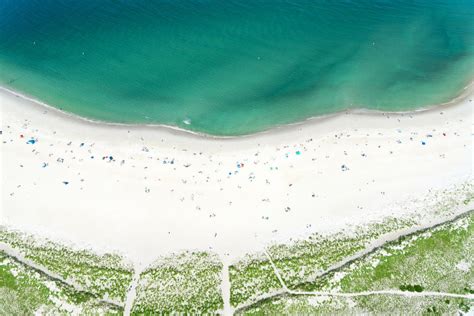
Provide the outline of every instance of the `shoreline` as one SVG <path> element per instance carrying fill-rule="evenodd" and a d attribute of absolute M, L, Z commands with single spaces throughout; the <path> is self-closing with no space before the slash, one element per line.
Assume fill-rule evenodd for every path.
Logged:
<path fill-rule="evenodd" d="M 246 138 L 250 138 L 271 133 L 284 132 L 296 128 L 311 124 L 317 124 L 322 121 L 329 120 L 345 115 L 387 116 L 388 115 L 396 116 L 417 115 L 432 111 L 436 111 L 443 108 L 453 106 L 468 98 L 474 94 L 474 78 L 464 87 L 459 92 L 457 96 L 446 102 L 438 104 L 428 105 L 424 107 L 407 111 L 383 111 L 364 108 L 359 108 L 347 109 L 332 113 L 314 116 L 296 122 L 274 126 L 264 130 L 249 134 L 235 135 L 215 135 L 202 132 L 198 132 L 171 125 L 161 124 L 147 124 L 119 123 L 97 120 L 88 118 L 69 112 L 60 109 L 39 100 L 33 97 L 0 85 L 0 93 L 6 93 L 38 105 L 54 112 L 60 116 L 88 124 L 98 125 L 106 127 L 125 128 L 148 128 L 168 131 L 177 135 L 188 136 L 206 139 L 215 139 L 220 140 Z"/>
<path fill-rule="evenodd" d="M 1 191 L 0 224 L 29 233 L 94 249 L 114 249 L 140 265 L 160 255 L 184 249 L 211 250 L 230 260 L 274 242 L 287 242 L 317 233 L 329 233 L 391 217 L 400 218 L 415 210 L 420 212 L 432 202 L 427 196 L 472 181 L 472 137 L 473 105 L 470 92 L 442 107 L 430 108 L 425 111 L 398 115 L 348 113 L 291 125 L 252 135 L 232 138 L 205 137 L 160 127 L 128 126 L 89 123 L 62 112 L 44 107 L 0 89 L 1 131 L 0 137 Z"/>

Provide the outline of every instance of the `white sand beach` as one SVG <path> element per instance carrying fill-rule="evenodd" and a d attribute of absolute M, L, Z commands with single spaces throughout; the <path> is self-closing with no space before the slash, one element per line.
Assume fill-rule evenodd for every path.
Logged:
<path fill-rule="evenodd" d="M 0 224 L 93 248 L 119 251 L 138 264 L 147 264 L 161 254 L 186 249 L 211 249 L 231 259 L 261 248 L 270 242 L 302 238 L 314 232 L 327 232 L 389 216 L 398 216 L 405 209 L 395 206 L 400 202 L 421 198 L 431 191 L 470 181 L 473 169 L 473 93 L 469 92 L 451 104 L 412 113 L 389 114 L 359 111 L 354 111 L 274 129 L 257 135 L 226 139 L 206 137 L 161 127 L 121 126 L 89 122 L 46 107 L 2 89 L 0 93 L 1 141 L 1 197 Z"/>

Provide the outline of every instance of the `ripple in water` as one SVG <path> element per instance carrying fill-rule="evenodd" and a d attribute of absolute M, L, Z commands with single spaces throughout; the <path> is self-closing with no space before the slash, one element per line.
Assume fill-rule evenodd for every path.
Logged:
<path fill-rule="evenodd" d="M 472 77 L 474 66 L 474 6 L 472 1 L 244 1 L 166 1 L 49 1 L 3 0 L 0 7 L 0 83 L 70 112 L 93 119 L 124 123 L 164 124 L 216 135 L 237 135 L 251 133 L 314 116 L 335 112 L 348 108 L 366 108 L 384 110 L 406 110 L 444 102 L 456 96 Z"/>

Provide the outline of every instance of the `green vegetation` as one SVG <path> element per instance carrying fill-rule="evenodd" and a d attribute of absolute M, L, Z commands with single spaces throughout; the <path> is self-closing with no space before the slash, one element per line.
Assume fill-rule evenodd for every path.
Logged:
<path fill-rule="evenodd" d="M 288 245 L 283 244 L 270 247 L 268 250 L 286 285 L 291 289 L 303 282 L 307 282 L 313 280 L 327 269 L 345 259 L 354 255 L 363 250 L 384 234 L 412 226 L 414 223 L 408 220 L 403 221 L 391 218 L 383 222 L 364 227 L 357 227 L 353 233 L 340 233 L 324 236 L 315 234 L 304 240 Z"/>
<path fill-rule="evenodd" d="M 420 285 L 413 285 L 407 284 L 409 285 L 403 285 L 403 284 L 399 287 L 401 291 L 419 292 L 421 292 L 423 291 L 423 287 Z"/>
<path fill-rule="evenodd" d="M 305 282 L 314 280 L 321 273 L 332 265 L 365 249 L 369 243 L 375 240 L 383 234 L 413 225 L 412 220 L 402 220 L 391 218 L 381 223 L 376 223 L 368 227 L 357 227 L 354 233 L 348 236 L 348 233 L 341 233 L 323 236 L 316 234 L 311 236 L 307 239 L 288 245 L 284 244 L 274 245 L 267 250 L 278 269 L 286 285 L 291 289 Z M 229 267 L 231 285 L 231 305 L 236 307 L 242 304 L 250 303 L 261 295 L 281 291 L 282 288 L 267 257 L 263 254 L 248 256 Z"/>
<path fill-rule="evenodd" d="M 185 252 L 178 254 L 161 258 L 150 267 L 140 274 L 140 279 L 136 291 L 136 299 L 132 310 L 132 314 L 152 314 L 158 311 L 160 314 L 183 313 L 199 314 L 203 313 L 207 314 L 214 313 L 223 308 L 223 301 L 221 293 L 222 265 L 219 259 L 216 255 L 205 252 Z"/>
<path fill-rule="evenodd" d="M 243 259 L 229 267 L 229 276 L 231 284 L 231 290 L 230 301 L 232 306 L 237 306 L 240 304 L 248 302 L 263 294 L 281 290 L 281 286 L 277 278 L 269 261 L 263 253 L 258 255 L 248 255 Z"/>
<path fill-rule="evenodd" d="M 297 286 L 295 290 L 352 293 L 367 291 L 390 290 L 421 293 L 425 291 L 467 294 L 471 293 L 474 275 L 474 211 L 453 222 L 389 242 L 375 251 L 325 275 L 313 282 L 304 282 Z M 287 314 L 322 313 L 328 312 L 339 313 L 388 313 L 392 311 L 403 314 L 422 314 L 426 313 L 445 314 L 454 314 L 459 310 L 466 311 L 474 306 L 473 300 L 458 298 L 428 297 L 408 297 L 392 295 L 375 295 L 346 298 L 317 296 L 298 296 L 285 294 L 259 302 L 243 312 L 245 314 L 254 315 L 278 313 Z"/>
<path fill-rule="evenodd" d="M 39 312 L 43 314 L 69 314 L 73 312 L 81 314 L 107 315 L 114 314 L 121 314 L 121 308 L 101 301 L 96 297 L 90 293 L 77 291 L 72 287 L 60 281 L 54 279 L 41 272 L 21 263 L 14 258 L 9 256 L 0 250 L 0 315 L 29 315 Z"/>
<path fill-rule="evenodd" d="M 471 268 L 474 264 L 474 212 L 451 224 L 447 224 L 424 232 L 401 238 L 394 242 L 388 244 L 362 260 L 359 260 L 339 272 L 346 274 L 339 282 L 342 291 L 348 292 L 385 289 L 399 289 L 404 288 L 408 291 L 434 291 L 465 294 L 465 288 L 469 288 L 474 280 L 474 272 Z"/>
<path fill-rule="evenodd" d="M 26 235 L 0 227 L 0 242 L 4 243 L 19 253 L 27 259 L 39 265 L 56 274 L 69 283 L 77 285 L 77 288 L 80 288 L 101 298 L 112 300 L 117 302 L 118 304 L 123 303 L 127 290 L 132 278 L 132 266 L 125 264 L 120 256 L 113 254 L 98 255 L 88 250 L 80 250 L 78 251 L 60 244 Z"/>
<path fill-rule="evenodd" d="M 261 301 L 243 312 L 236 312 L 237 315 L 253 315 L 257 316 L 264 315 L 334 315 L 336 310 L 340 314 L 356 314 L 354 310 L 349 310 L 349 300 L 342 298 L 316 297 L 284 295 L 278 297 Z"/>
<path fill-rule="evenodd" d="M 358 315 L 362 314 L 379 315 L 455 315 L 458 310 L 467 311 L 469 308 L 465 300 L 459 299 L 447 299 L 436 297 L 410 297 L 383 295 L 373 296 L 362 299 L 358 297 L 354 298 L 339 298 L 323 296 L 283 296 L 263 301 L 242 312 L 236 314 L 241 315 L 327 315 Z"/>

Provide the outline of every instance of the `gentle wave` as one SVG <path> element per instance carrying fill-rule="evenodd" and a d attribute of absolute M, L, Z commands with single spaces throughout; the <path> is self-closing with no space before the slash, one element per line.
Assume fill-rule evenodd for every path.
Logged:
<path fill-rule="evenodd" d="M 6 0 L 0 3 L 0 84 L 24 93 L 62 110 L 94 120 L 131 124 L 161 124 L 201 133 L 217 135 L 239 135 L 253 133 L 319 116 L 351 109 L 364 108 L 383 111 L 406 111 L 446 102 L 455 97 L 474 76 L 474 5 L 468 1 L 297 1 L 169 1 L 30 1 Z"/>

